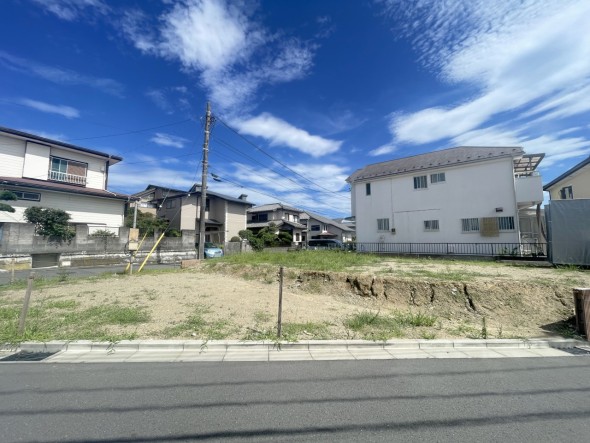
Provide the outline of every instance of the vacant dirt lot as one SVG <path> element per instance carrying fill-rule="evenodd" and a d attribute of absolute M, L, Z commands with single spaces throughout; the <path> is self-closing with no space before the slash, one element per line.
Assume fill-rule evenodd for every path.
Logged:
<path fill-rule="evenodd" d="M 430 326 L 406 325 L 388 335 L 410 338 L 487 337 L 536 337 L 555 333 L 569 334 L 566 320 L 573 315 L 572 287 L 590 287 L 590 272 L 573 269 L 535 268 L 492 263 L 439 262 L 435 260 L 405 260 L 385 259 L 380 264 L 344 272 L 314 272 L 286 268 L 283 295 L 283 319 L 289 339 L 336 338 L 383 338 L 383 334 L 374 335 L 354 329 L 349 321 L 356 315 L 371 313 L 375 318 L 404 313 L 423 314 L 435 319 Z M 114 324 L 106 326 L 111 334 L 140 338 L 271 339 L 276 322 L 278 301 L 278 268 L 265 266 L 253 267 L 220 263 L 209 263 L 198 268 L 169 273 L 126 276 L 116 275 L 91 281 L 72 282 L 66 281 L 55 286 L 36 289 L 33 294 L 33 307 L 51 306 L 53 316 L 62 316 L 71 311 L 80 311 L 97 306 L 129 307 L 147 313 L 149 320 L 126 325 Z M 0 291 L 0 306 L 17 305 L 22 299 L 24 290 Z"/>

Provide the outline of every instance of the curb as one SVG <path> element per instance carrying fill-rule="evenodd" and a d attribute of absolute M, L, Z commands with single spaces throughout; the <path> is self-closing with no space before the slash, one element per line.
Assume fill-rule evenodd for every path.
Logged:
<path fill-rule="evenodd" d="M 201 352 L 240 351 L 307 350 L 330 349 L 334 350 L 363 349 L 428 349 L 433 350 L 458 349 L 516 348 L 525 349 L 544 348 L 565 349 L 588 345 L 587 341 L 563 338 L 552 338 L 544 339 L 536 338 L 534 339 L 486 339 L 442 340 L 408 339 L 404 340 L 390 340 L 379 342 L 363 340 L 311 340 L 295 342 L 244 341 L 234 340 L 215 341 L 195 340 L 125 340 L 118 342 L 67 341 L 25 342 L 16 345 L 4 344 L 0 346 L 0 351 L 45 352 L 71 351 L 76 352 L 100 351 L 107 352 L 113 349 L 135 351 L 173 351 L 196 350 Z"/>

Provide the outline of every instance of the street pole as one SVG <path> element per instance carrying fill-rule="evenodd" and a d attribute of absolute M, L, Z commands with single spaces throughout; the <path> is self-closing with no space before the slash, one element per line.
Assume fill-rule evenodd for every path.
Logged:
<path fill-rule="evenodd" d="M 199 238 L 198 259 L 204 259 L 204 253 L 205 231 L 207 187 L 208 150 L 210 133 L 211 115 L 210 103 L 207 102 L 205 126 L 203 150 L 202 175 L 200 205 L 199 230 Z"/>

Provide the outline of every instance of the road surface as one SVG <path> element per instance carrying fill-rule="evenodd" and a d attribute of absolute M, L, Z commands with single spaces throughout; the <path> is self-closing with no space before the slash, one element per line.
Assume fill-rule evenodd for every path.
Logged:
<path fill-rule="evenodd" d="M 0 430 L 3 442 L 59 441 L 64 442 L 243 441 L 347 441 L 380 442 L 403 441 L 454 442 L 518 441 L 527 442 L 588 441 L 590 433 L 590 357 L 450 360 L 413 360 L 257 363 L 190 363 L 84 364 L 0 363 Z"/>

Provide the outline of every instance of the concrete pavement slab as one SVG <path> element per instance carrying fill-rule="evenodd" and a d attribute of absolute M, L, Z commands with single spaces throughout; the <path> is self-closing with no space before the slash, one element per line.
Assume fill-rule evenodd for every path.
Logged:
<path fill-rule="evenodd" d="M 458 350 L 453 349 L 449 350 L 437 349 L 425 349 L 426 352 L 436 358 L 450 358 L 448 359 L 455 358 L 453 359 L 460 358 L 471 358 L 467 354 Z"/>
<path fill-rule="evenodd" d="M 173 362 L 178 359 L 182 351 L 178 350 L 162 351 L 163 350 L 148 351 L 144 351 L 138 352 L 128 357 L 125 361 L 128 362 Z"/>
<path fill-rule="evenodd" d="M 216 352 L 218 351 L 205 352 L 191 351 L 193 350 L 185 351 L 181 352 L 175 361 L 178 362 L 222 362 L 225 356 L 225 352 Z"/>
<path fill-rule="evenodd" d="M 524 348 L 520 348 L 516 349 L 512 348 L 496 348 L 495 351 L 499 353 L 505 357 L 517 358 L 526 357 L 539 357 L 540 355 L 528 349 Z"/>
<path fill-rule="evenodd" d="M 505 358 L 505 356 L 496 351 L 492 349 L 477 349 L 461 348 L 461 352 L 472 358 Z"/>
<path fill-rule="evenodd" d="M 310 349 L 310 353 L 313 360 L 353 360 L 354 358 L 348 350 L 344 349 L 331 349 L 327 348 L 325 349 Z"/>
<path fill-rule="evenodd" d="M 392 355 L 386 350 L 381 348 L 365 348 L 349 347 L 348 350 L 353 357 L 358 360 L 373 359 L 393 359 Z"/>
<path fill-rule="evenodd" d="M 243 350 L 227 351 L 222 361 L 268 361 L 269 352 L 268 349 L 264 350 L 256 349 L 254 350 Z"/>
<path fill-rule="evenodd" d="M 300 361 L 313 360 L 313 359 L 308 349 L 284 349 L 278 350 L 274 349 L 269 351 L 269 361 Z"/>
<path fill-rule="evenodd" d="M 573 355 L 569 353 L 559 349 L 547 348 L 530 348 L 529 351 L 544 357 L 556 357 L 567 356 L 571 356 Z"/>
<path fill-rule="evenodd" d="M 435 358 L 424 350 L 416 349 L 398 349 L 394 350 L 388 349 L 387 351 L 391 354 L 394 359 L 410 359 L 431 358 Z"/>

